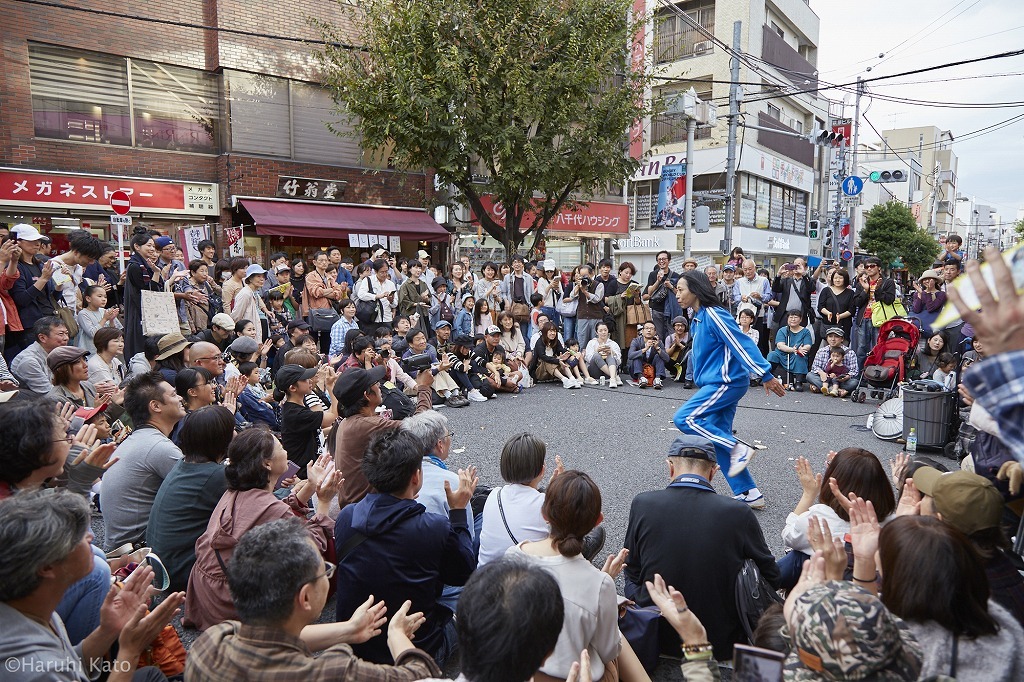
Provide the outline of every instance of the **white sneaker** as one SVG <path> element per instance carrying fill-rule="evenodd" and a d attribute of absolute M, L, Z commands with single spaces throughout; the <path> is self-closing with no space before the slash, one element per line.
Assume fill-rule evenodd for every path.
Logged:
<path fill-rule="evenodd" d="M 473 389 L 468 392 L 467 397 L 470 401 L 477 402 L 486 402 L 487 398 L 482 395 L 478 389 Z"/>
<path fill-rule="evenodd" d="M 594 379 L 591 377 L 586 377 L 588 378 L 584 379 L 584 383 L 588 385 L 596 385 L 599 383 L 598 380 Z"/>
<path fill-rule="evenodd" d="M 562 377 L 562 383 L 563 387 L 567 389 L 576 387 L 573 381 L 567 377 Z"/>
<path fill-rule="evenodd" d="M 746 469 L 756 454 L 756 451 L 743 443 L 738 442 L 732 447 L 730 458 L 730 467 L 728 473 L 729 476 L 733 477 L 738 475 Z"/>
<path fill-rule="evenodd" d="M 648 387 L 648 382 L 646 378 L 647 377 L 640 377 L 637 382 L 637 384 L 639 388 L 644 389 Z"/>
<path fill-rule="evenodd" d="M 750 507 L 753 509 L 762 509 L 766 507 L 766 502 L 762 494 L 756 487 L 743 494 L 734 496 L 735 499 L 745 502 Z"/>
<path fill-rule="evenodd" d="M 616 376 L 610 378 L 608 384 L 610 388 L 616 388 L 622 385 L 621 379 Z"/>
<path fill-rule="evenodd" d="M 661 390 L 663 387 L 662 378 L 658 377 L 654 379 L 653 387 L 658 390 Z"/>

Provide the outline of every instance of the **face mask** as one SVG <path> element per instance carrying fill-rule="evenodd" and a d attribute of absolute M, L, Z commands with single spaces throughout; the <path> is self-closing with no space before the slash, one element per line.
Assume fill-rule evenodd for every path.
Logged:
<path fill-rule="evenodd" d="M 221 278 L 222 282 L 226 282 L 229 278 L 230 279 L 231 275 L 230 271 L 225 271 L 221 273 Z"/>

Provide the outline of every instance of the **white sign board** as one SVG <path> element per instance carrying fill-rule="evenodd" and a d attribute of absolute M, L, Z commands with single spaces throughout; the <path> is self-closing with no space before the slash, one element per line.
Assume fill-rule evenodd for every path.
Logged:
<path fill-rule="evenodd" d="M 132 217 L 129 215 L 124 215 L 112 214 L 110 217 L 110 223 L 113 225 L 123 225 L 128 226 L 132 225 Z"/>
<path fill-rule="evenodd" d="M 173 292 L 158 292 L 141 290 L 142 324 L 143 334 L 147 336 L 152 335 L 162 335 L 177 332 L 181 333 Z"/>

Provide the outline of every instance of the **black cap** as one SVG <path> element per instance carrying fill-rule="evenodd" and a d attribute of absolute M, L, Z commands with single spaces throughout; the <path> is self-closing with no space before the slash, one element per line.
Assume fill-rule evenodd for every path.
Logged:
<path fill-rule="evenodd" d="M 384 366 L 378 366 L 369 370 L 359 367 L 353 367 L 345 370 L 338 378 L 333 389 L 334 396 L 343 407 L 348 407 L 358 402 L 373 385 L 379 383 L 385 376 L 388 369 Z"/>
<path fill-rule="evenodd" d="M 289 322 L 287 326 L 288 331 L 296 329 L 301 329 L 305 330 L 310 329 L 310 325 L 304 320 L 300 319 L 296 319 Z"/>
<path fill-rule="evenodd" d="M 464 346 L 470 348 L 475 347 L 476 341 L 474 337 L 469 335 L 461 334 L 463 335 L 459 335 L 452 341 L 453 345 L 460 346 Z"/>
<path fill-rule="evenodd" d="M 677 437 L 670 446 L 667 455 L 669 457 L 684 457 L 704 460 L 717 463 L 717 459 L 714 447 L 709 440 L 696 436 L 684 434 Z"/>
<path fill-rule="evenodd" d="M 288 389 L 298 381 L 311 379 L 318 372 L 317 368 L 305 368 L 296 364 L 285 364 L 279 369 L 275 378 L 275 383 L 274 398 L 278 401 L 282 400 L 287 394 Z"/>

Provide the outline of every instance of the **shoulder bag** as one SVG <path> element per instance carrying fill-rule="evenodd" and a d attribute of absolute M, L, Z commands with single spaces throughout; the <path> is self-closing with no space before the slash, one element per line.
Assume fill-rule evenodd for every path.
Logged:
<path fill-rule="evenodd" d="M 882 326 L 885 322 L 896 317 L 905 317 L 907 312 L 903 303 L 898 297 L 893 304 L 886 304 L 876 300 L 872 307 L 872 312 L 871 321 L 873 326 L 877 328 Z"/>
<path fill-rule="evenodd" d="M 360 323 L 369 324 L 375 321 L 380 304 L 379 300 L 368 301 L 359 299 L 356 305 L 356 318 Z M 367 287 L 371 293 L 376 293 L 373 288 L 370 277 L 365 280 Z"/>
<path fill-rule="evenodd" d="M 735 587 L 736 605 L 737 612 L 748 641 L 753 641 L 753 632 L 761 616 L 768 607 L 775 603 L 783 603 L 783 599 L 779 595 L 762 576 L 755 562 L 751 559 L 746 559 L 738 574 Z"/>
<path fill-rule="evenodd" d="M 519 544 L 517 539 L 512 532 L 505 515 L 501 498 L 501 493 L 504 487 L 500 487 L 495 492 L 499 509 L 499 512 L 507 533 L 515 546 Z"/>
<path fill-rule="evenodd" d="M 641 325 L 653 320 L 652 312 L 648 305 L 641 303 L 631 303 L 626 306 L 626 321 L 627 325 Z"/>

